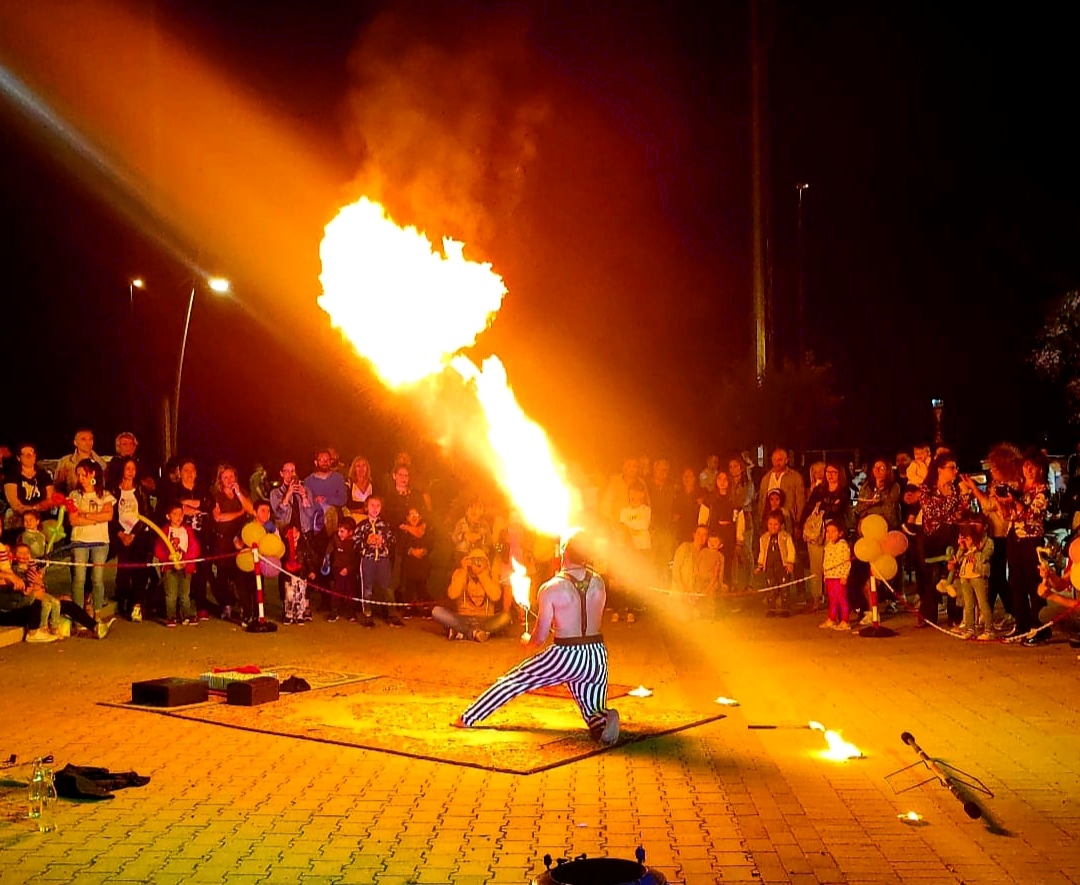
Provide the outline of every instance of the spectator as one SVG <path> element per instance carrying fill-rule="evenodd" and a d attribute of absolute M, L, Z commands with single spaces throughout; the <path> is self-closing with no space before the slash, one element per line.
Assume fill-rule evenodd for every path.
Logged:
<path fill-rule="evenodd" d="M 359 552 L 354 537 L 356 522 L 350 515 L 339 520 L 335 540 L 328 551 L 329 565 L 333 594 L 331 595 L 330 610 L 327 620 L 332 623 L 339 619 L 339 608 L 344 607 L 350 621 L 356 620 L 354 599 L 359 578 L 360 562 Z"/>
<path fill-rule="evenodd" d="M 787 618 L 790 614 L 790 588 L 784 585 L 789 584 L 794 571 L 796 554 L 793 539 L 783 528 L 783 513 L 771 512 L 765 518 L 766 530 L 759 539 L 756 573 L 762 581 L 765 588 L 778 588 L 767 595 L 767 616 L 779 615 Z"/>
<path fill-rule="evenodd" d="M 75 470 L 75 480 L 78 486 L 69 496 L 75 507 L 70 514 L 71 536 L 75 566 L 72 589 L 72 595 L 76 604 L 85 607 L 87 614 L 95 618 L 105 605 L 104 565 L 109 553 L 109 524 L 113 517 L 116 500 L 105 487 L 103 469 L 97 461 L 87 458 L 79 462 Z M 85 601 L 86 565 L 91 562 L 92 601 Z"/>
<path fill-rule="evenodd" d="M 889 530 L 898 530 L 901 524 L 900 505 L 900 489 L 891 466 L 883 459 L 878 459 L 873 462 L 870 475 L 860 489 L 855 508 L 855 514 L 857 521 L 870 514 L 880 514 L 886 521 Z"/>
<path fill-rule="evenodd" d="M 805 504 L 805 489 L 802 475 L 788 467 L 788 454 L 786 449 L 778 446 L 773 451 L 771 455 L 772 470 L 762 478 L 759 491 L 759 508 L 764 508 L 768 491 L 774 488 L 779 488 L 784 492 L 786 509 L 794 520 L 802 512 Z M 800 532 L 800 524 L 796 520 L 796 538 Z M 759 513 L 759 525 L 761 522 L 762 513 Z"/>
<path fill-rule="evenodd" d="M 949 567 L 957 569 L 955 584 L 963 600 L 963 622 L 954 632 L 964 638 L 994 639 L 992 612 L 988 596 L 988 580 L 994 543 L 986 534 L 985 526 L 978 522 L 966 522 L 960 526 L 957 555 Z M 979 611 L 976 620 L 976 607 Z"/>
<path fill-rule="evenodd" d="M 136 482 L 145 488 L 148 494 L 152 494 L 156 488 L 155 478 L 137 455 L 138 441 L 134 433 L 126 430 L 117 436 L 114 441 L 115 455 L 106 466 L 106 483 L 108 488 L 112 489 L 119 485 L 121 477 L 121 465 L 124 458 L 132 458 L 137 465 Z"/>
<path fill-rule="evenodd" d="M 457 521 L 451 536 L 454 548 L 459 557 L 467 556 L 470 551 L 477 548 L 483 549 L 490 557 L 492 545 L 492 532 L 490 524 L 485 517 L 485 510 L 483 502 L 479 498 L 475 498 L 467 505 L 465 515 Z M 400 528 L 404 530 L 403 524 Z"/>
<path fill-rule="evenodd" d="M 987 523 L 988 535 L 993 544 L 987 588 L 989 610 L 993 612 L 997 600 L 1001 599 L 1006 616 L 1000 627 L 1006 632 L 1015 626 L 1012 601 L 1007 578 L 1007 537 L 1009 533 L 1013 494 L 1023 480 L 1022 469 L 1023 457 L 1019 449 L 1007 442 L 993 447 L 988 456 L 990 478 L 985 490 L 981 489 L 973 477 L 965 475 L 961 483 L 977 500 L 982 514 Z"/>
<path fill-rule="evenodd" d="M 396 532 L 382 516 L 382 499 L 376 496 L 368 498 L 368 512 L 358 525 L 356 533 L 357 543 L 360 549 L 363 604 L 363 626 L 374 627 L 369 603 L 374 600 L 391 604 L 383 607 L 386 621 L 390 626 L 399 627 L 404 624 L 391 607 L 395 600 L 392 584 L 392 566 L 397 538 Z"/>
<path fill-rule="evenodd" d="M 138 464 L 131 455 L 113 459 L 119 466 L 120 481 L 110 491 L 116 501 L 114 516 L 110 526 L 114 546 L 117 552 L 116 598 L 118 613 L 134 622 L 142 621 L 152 572 L 147 565 L 151 550 L 148 540 L 147 527 L 138 517 L 148 518 L 151 512 L 151 503 L 145 487 L 137 483 Z"/>
<path fill-rule="evenodd" d="M 197 540 L 201 551 L 210 551 L 213 546 L 213 535 L 208 517 L 215 504 L 199 479 L 195 461 L 189 458 L 180 458 L 176 465 L 178 480 L 166 486 L 166 493 L 160 503 L 167 508 L 177 501 L 183 506 L 184 522 Z M 211 562 L 206 561 L 197 563 L 190 579 L 190 593 L 200 621 L 206 621 L 210 618 L 207 590 L 212 574 Z M 159 522 L 167 521 L 167 511 L 159 514 Z"/>
<path fill-rule="evenodd" d="M 155 541 L 154 558 L 162 565 L 162 577 L 165 593 L 165 627 L 176 627 L 178 614 L 185 625 L 195 626 L 200 619 L 194 602 L 191 597 L 191 580 L 196 571 L 196 563 L 189 561 L 200 558 L 201 551 L 196 531 L 192 529 L 185 515 L 185 505 L 177 500 L 164 507 L 167 521 L 163 530 L 169 539 L 169 548 L 160 537 Z M 174 557 L 174 552 L 180 554 L 178 562 Z"/>
<path fill-rule="evenodd" d="M 716 477 L 719 470 L 719 456 L 715 454 L 711 454 L 707 456 L 705 466 L 698 476 L 699 485 L 704 490 L 707 495 L 712 493 L 715 488 L 716 482 Z"/>
<path fill-rule="evenodd" d="M 647 491 L 650 503 L 654 556 L 654 573 L 669 577 L 671 560 L 676 547 L 674 532 L 674 509 L 677 489 L 670 475 L 670 464 L 666 459 L 660 458 L 653 462 L 653 467 Z"/>
<path fill-rule="evenodd" d="M 726 472 L 718 470 L 715 480 L 715 487 L 712 494 L 706 501 L 709 513 L 708 526 L 710 533 L 714 533 L 720 538 L 724 561 L 724 570 L 721 576 L 721 589 L 730 588 L 732 580 L 731 570 L 739 550 L 745 539 L 745 520 L 742 508 L 731 493 L 730 478 Z"/>
<path fill-rule="evenodd" d="M 104 474 L 106 463 L 93 449 L 94 443 L 94 433 L 89 429 L 84 427 L 77 430 L 74 437 L 75 452 L 65 456 L 58 462 L 54 478 L 54 484 L 57 490 L 68 495 L 79 489 L 76 473 L 77 466 L 83 461 L 88 459 L 96 463 Z M 104 488 L 104 481 L 102 477 L 101 487 Z"/>
<path fill-rule="evenodd" d="M 213 584 L 213 592 L 215 599 L 221 607 L 220 617 L 225 620 L 236 618 L 242 621 L 244 613 L 241 608 L 234 612 L 234 607 L 239 602 L 236 591 L 242 589 L 240 572 L 234 555 L 244 546 L 238 537 L 245 522 L 245 514 L 253 517 L 255 512 L 252 502 L 241 490 L 235 469 L 229 464 L 223 463 L 218 466 L 215 480 L 211 487 L 213 544 L 212 551 L 216 557 Z"/>
<path fill-rule="evenodd" d="M 431 617 L 448 630 L 449 639 L 469 639 L 483 643 L 493 634 L 500 632 L 510 624 L 510 615 L 505 611 L 496 613 L 495 607 L 502 597 L 502 591 L 490 573 L 490 562 L 485 551 L 478 547 L 462 559 L 460 566 L 453 573 L 446 595 L 452 603 L 456 603 L 454 612 L 442 606 L 435 606 Z"/>
<path fill-rule="evenodd" d="M 1043 542 L 1045 517 L 1048 503 L 1046 480 L 1046 456 L 1036 449 L 1030 449 L 1025 453 L 1022 465 L 1022 484 L 1012 494 L 1010 529 L 1007 542 L 1008 577 L 1017 629 L 1021 635 L 1039 624 L 1039 613 L 1046 601 L 1038 594 L 1039 576 L 1038 548 Z M 1049 639 L 1051 631 L 1047 628 L 1022 641 L 1025 646 L 1033 647 Z"/>
<path fill-rule="evenodd" d="M 644 586 L 652 581 L 652 556 L 651 507 L 646 503 L 647 491 L 645 483 L 638 479 L 631 482 L 628 488 L 628 505 L 621 509 L 619 515 L 619 524 L 624 532 L 627 574 L 630 582 Z"/>
<path fill-rule="evenodd" d="M 846 540 L 843 526 L 835 521 L 825 523 L 825 542 L 822 554 L 823 579 L 829 607 L 829 617 L 819 626 L 844 631 L 851 629 L 847 582 L 851 567 L 851 551 Z"/>
<path fill-rule="evenodd" d="M 357 456 L 353 460 L 348 470 L 347 479 L 347 500 L 344 508 L 356 519 L 366 515 L 366 501 L 374 493 L 369 460 L 361 456 Z"/>
<path fill-rule="evenodd" d="M 1042 580 L 1037 591 L 1047 604 L 1038 612 L 1041 623 L 1061 622 L 1063 627 L 1070 632 L 1069 644 L 1073 649 L 1080 648 L 1080 600 L 1070 578 L 1071 569 L 1074 564 L 1069 561 L 1061 576 L 1057 576 L 1046 564 L 1040 564 L 1040 573 Z"/>
<path fill-rule="evenodd" d="M 709 530 L 704 526 L 699 526 L 695 528 L 693 540 L 680 545 L 675 553 L 671 589 L 681 597 L 692 598 L 695 610 L 703 598 L 711 613 L 716 616 L 724 556 L 720 551 L 720 538 L 714 535 L 717 542 L 715 550 L 709 547 Z"/>
<path fill-rule="evenodd" d="M 837 462 L 827 462 L 823 483 L 814 488 L 799 515 L 796 525 L 803 528 L 803 537 L 807 545 L 811 579 L 808 589 L 812 607 L 816 607 L 823 596 L 823 554 L 826 541 L 824 527 L 827 522 L 835 522 L 845 534 L 853 528 L 854 524 L 851 499 L 851 490 L 846 478 L 844 468 Z"/>
<path fill-rule="evenodd" d="M 780 488 L 770 490 L 767 496 L 765 513 L 779 512 L 783 514 L 784 522 L 784 530 L 793 535 L 794 533 L 794 521 L 791 515 L 787 511 L 785 507 L 785 498 L 784 493 Z M 822 529 L 824 524 L 822 520 Z"/>
<path fill-rule="evenodd" d="M 600 507 L 600 513 L 612 527 L 617 527 L 619 523 L 619 515 L 623 507 L 629 506 L 629 486 L 633 481 L 641 479 L 639 475 L 640 464 L 636 458 L 626 458 L 623 462 L 621 474 L 611 476 L 601 498 Z"/>
<path fill-rule="evenodd" d="M 400 601 L 421 607 L 431 602 L 428 584 L 431 572 L 431 545 L 426 523 L 419 509 L 413 506 L 408 512 L 399 539 L 402 552 L 401 589 Z M 418 609 L 406 609 L 406 618 L 416 613 Z"/>
<path fill-rule="evenodd" d="M 298 476 L 294 462 L 288 461 L 283 464 L 279 473 L 281 480 L 280 484 L 271 491 L 269 499 L 273 518 L 280 532 L 284 534 L 290 526 L 294 526 L 311 541 L 317 532 L 316 523 L 317 515 L 321 518 L 321 510 L 316 506 L 312 493 Z"/>
<path fill-rule="evenodd" d="M 10 510 L 4 526 L 4 534 L 9 537 L 16 533 L 21 525 L 21 518 L 26 512 L 33 511 L 40 514 L 53 508 L 52 498 L 54 487 L 52 477 L 37 464 L 37 450 L 33 444 L 23 443 L 18 448 L 17 454 L 18 458 L 17 465 L 4 477 L 4 492 L 7 504 Z"/>
<path fill-rule="evenodd" d="M 692 540 L 694 532 L 697 526 L 708 522 L 707 512 L 703 513 L 706 495 L 699 485 L 698 478 L 693 469 L 688 467 L 681 473 L 681 487 L 676 493 L 673 509 L 673 529 L 676 542 L 681 543 Z"/>
<path fill-rule="evenodd" d="M 957 485 L 958 470 L 955 458 L 947 450 L 934 458 L 926 475 L 926 481 L 919 489 L 920 514 L 923 521 L 923 555 L 920 559 L 925 573 L 923 581 L 919 588 L 920 600 L 918 628 L 937 623 L 939 600 L 937 585 L 944 572 L 945 555 L 948 548 L 956 545 L 960 523 L 966 518 L 968 510 L 965 499 Z M 960 621 L 955 605 L 949 605 L 948 615 L 951 620 Z M 912 472 L 909 468 L 909 482 Z"/>
<path fill-rule="evenodd" d="M 514 598 L 511 577 L 514 562 L 519 563 L 530 580 L 530 600 L 532 596 L 532 588 L 537 586 L 538 569 L 534 554 L 535 537 L 526 529 L 520 513 L 512 510 L 508 515 L 506 528 L 500 531 L 493 571 L 502 591 L 502 610 L 511 614 L 512 620 L 519 621 L 518 608 Z"/>
<path fill-rule="evenodd" d="M 36 598 L 32 583 L 36 580 L 28 572 L 33 565 L 28 560 L 28 548 L 21 548 L 26 551 L 21 561 L 13 561 L 12 552 L 6 545 L 0 543 L 0 626 L 17 626 L 31 631 L 41 624 L 42 602 Z M 97 621 L 80 606 L 68 599 L 60 598 L 60 613 L 78 626 L 84 634 L 103 639 L 107 636 L 113 621 Z M 24 577 L 32 580 L 29 585 Z"/>
<path fill-rule="evenodd" d="M 24 544 L 29 548 L 34 559 L 42 559 L 46 552 L 48 540 L 45 535 L 40 529 L 41 523 L 40 514 L 35 510 L 30 509 L 23 513 L 23 529 L 18 538 L 17 543 Z"/>
<path fill-rule="evenodd" d="M 321 560 L 329 542 L 329 537 L 335 533 L 338 509 L 345 506 L 347 499 L 347 491 L 345 477 L 335 469 L 334 460 L 329 449 L 322 449 L 316 455 L 314 463 L 315 469 L 304 481 L 318 509 L 322 512 L 326 530 L 314 539 L 316 556 Z"/>

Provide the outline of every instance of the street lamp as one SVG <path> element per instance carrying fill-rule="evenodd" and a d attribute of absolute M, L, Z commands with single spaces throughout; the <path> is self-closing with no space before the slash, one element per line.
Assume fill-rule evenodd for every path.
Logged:
<path fill-rule="evenodd" d="M 942 420 L 944 400 L 940 398 L 932 398 L 931 402 L 933 413 L 935 417 L 935 430 L 934 443 L 936 447 L 942 446 L 944 442 L 942 427 Z"/>
<path fill-rule="evenodd" d="M 173 401 L 171 436 L 171 444 L 172 454 L 176 454 L 178 450 L 178 416 L 180 400 L 182 376 L 186 347 L 194 301 L 199 281 L 195 281 L 192 285 L 189 297 L 189 302 L 184 326 Z M 219 277 L 207 278 L 206 283 L 209 289 L 217 294 L 225 294 L 230 291 L 231 285 L 229 280 Z"/>
<path fill-rule="evenodd" d="M 805 340 L 805 259 L 803 232 L 803 215 L 804 193 L 811 186 L 804 182 L 796 184 L 797 196 L 797 290 L 798 300 L 797 304 L 798 336 L 798 356 L 800 365 L 804 364 L 806 359 Z"/>
<path fill-rule="evenodd" d="M 146 286 L 145 280 L 140 277 L 129 278 L 129 342 L 127 346 L 130 354 L 130 341 L 135 340 L 137 335 L 137 329 L 135 320 L 134 295 L 135 290 L 144 290 Z M 138 420 L 136 404 L 138 388 L 137 373 L 129 373 L 131 389 L 130 393 L 131 397 L 131 422 Z"/>

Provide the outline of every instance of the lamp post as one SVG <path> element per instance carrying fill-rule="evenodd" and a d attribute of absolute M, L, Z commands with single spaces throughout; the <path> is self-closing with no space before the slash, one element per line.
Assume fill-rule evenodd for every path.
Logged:
<path fill-rule="evenodd" d="M 796 184 L 797 196 L 797 284 L 798 356 L 799 364 L 803 365 L 806 361 L 805 338 L 805 258 L 803 232 L 803 216 L 804 194 L 810 185 L 804 182 Z"/>
<path fill-rule="evenodd" d="M 172 413 L 171 442 L 172 454 L 176 454 L 178 450 L 178 419 L 183 369 L 190 323 L 198 282 L 194 282 L 191 288 L 185 322 L 177 371 Z M 231 285 L 227 279 L 219 277 L 213 277 L 205 281 L 210 290 L 218 294 L 226 294 L 230 291 Z"/>
<path fill-rule="evenodd" d="M 934 441 L 935 447 L 939 447 L 944 444 L 944 440 L 942 428 L 942 417 L 944 404 L 944 400 L 940 398 L 932 398 L 931 402 L 935 420 L 935 430 Z"/>
<path fill-rule="evenodd" d="M 135 289 L 142 290 L 146 287 L 145 279 L 139 277 L 129 278 L 129 341 L 126 348 L 130 357 L 131 351 L 131 342 L 137 334 L 137 328 L 135 320 L 134 294 Z M 130 392 L 131 400 L 130 404 L 131 412 L 130 419 L 133 425 L 137 418 L 137 410 L 138 386 L 137 373 L 129 372 L 131 388 Z"/>

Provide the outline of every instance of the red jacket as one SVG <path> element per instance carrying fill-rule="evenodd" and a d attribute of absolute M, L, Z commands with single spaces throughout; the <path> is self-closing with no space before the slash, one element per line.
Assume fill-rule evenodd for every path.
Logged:
<path fill-rule="evenodd" d="M 195 533 L 186 524 L 179 527 L 187 534 L 188 548 L 182 559 L 191 560 L 200 557 L 200 548 Z M 159 537 L 155 544 L 154 553 L 155 559 L 164 564 L 168 564 L 171 559 L 172 551 L 168 548 L 163 540 Z M 186 574 L 194 574 L 197 565 L 193 562 L 187 562 L 185 568 Z M 166 526 L 164 530 L 167 534 L 172 527 Z"/>

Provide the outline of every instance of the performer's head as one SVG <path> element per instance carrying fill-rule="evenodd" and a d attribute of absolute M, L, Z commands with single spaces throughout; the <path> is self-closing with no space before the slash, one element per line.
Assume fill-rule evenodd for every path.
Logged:
<path fill-rule="evenodd" d="M 579 530 L 569 537 L 563 548 L 563 564 L 567 567 L 584 566 L 588 565 L 591 559 L 591 542 L 585 531 Z"/>

